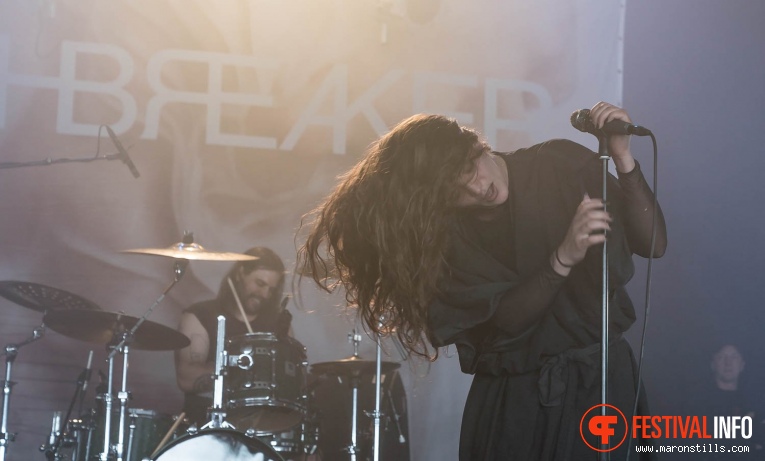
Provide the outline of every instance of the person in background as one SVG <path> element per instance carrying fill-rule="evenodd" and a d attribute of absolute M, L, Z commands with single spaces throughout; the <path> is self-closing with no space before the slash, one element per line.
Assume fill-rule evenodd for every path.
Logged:
<path fill-rule="evenodd" d="M 721 452 L 701 453 L 693 459 L 705 461 L 736 459 L 763 459 L 762 441 L 764 426 L 761 411 L 757 408 L 758 404 L 743 385 L 742 375 L 746 367 L 746 362 L 739 346 L 733 343 L 725 342 L 715 349 L 708 364 L 712 375 L 706 374 L 700 379 L 694 389 L 689 392 L 684 413 L 688 415 L 706 416 L 710 434 L 714 417 L 750 417 L 752 421 L 752 436 L 749 440 L 739 437 L 725 441 L 725 445 L 749 446 L 750 453 L 737 453 Z"/>
<path fill-rule="evenodd" d="M 248 333 L 248 329 L 229 284 L 229 279 L 233 283 L 250 327 L 257 332 L 272 332 L 278 336 L 291 335 L 291 324 L 292 316 L 282 303 L 285 278 L 285 268 L 281 258 L 269 248 L 255 246 L 244 253 L 258 259 L 236 262 L 221 281 L 217 297 L 194 304 L 185 310 L 180 320 L 179 331 L 190 339 L 190 345 L 175 352 L 176 377 L 178 386 L 184 393 L 184 411 L 191 422 L 203 424 L 207 417 L 207 409 L 212 405 L 213 376 L 215 372 L 215 353 L 217 329 L 217 318 L 220 314 L 226 317 L 226 337 L 230 338 Z"/>

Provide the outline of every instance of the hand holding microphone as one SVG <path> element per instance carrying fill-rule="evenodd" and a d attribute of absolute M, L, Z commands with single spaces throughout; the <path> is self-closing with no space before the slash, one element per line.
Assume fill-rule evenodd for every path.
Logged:
<path fill-rule="evenodd" d="M 602 134 L 609 135 L 628 135 L 647 136 L 651 134 L 651 131 L 644 127 L 638 125 L 632 124 L 627 113 L 623 109 L 601 102 L 592 109 L 581 109 L 572 113 L 571 118 L 571 122 L 572 126 L 580 131 L 590 133 L 598 136 Z M 596 110 L 600 106 L 601 110 Z"/>
<path fill-rule="evenodd" d="M 631 119 L 624 109 L 605 102 L 599 102 L 590 109 L 583 109 L 575 111 L 571 116 L 571 125 L 580 131 L 593 134 L 600 138 L 606 138 L 609 155 L 613 158 L 617 171 L 621 173 L 631 171 L 635 165 L 630 149 L 630 135 L 645 136 L 652 135 L 651 131 L 644 127 L 632 123 Z"/>

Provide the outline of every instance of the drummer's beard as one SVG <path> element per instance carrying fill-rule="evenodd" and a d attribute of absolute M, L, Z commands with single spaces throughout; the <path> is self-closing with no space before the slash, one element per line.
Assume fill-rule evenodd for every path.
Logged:
<path fill-rule="evenodd" d="M 243 297 L 243 306 L 245 311 L 249 316 L 256 315 L 271 311 L 277 307 L 278 298 L 275 295 L 270 298 L 266 298 L 256 293 L 251 293 Z"/>
<path fill-rule="evenodd" d="M 255 315 L 263 311 L 267 304 L 268 300 L 257 294 L 251 294 L 246 297 L 244 302 L 245 312 L 249 315 Z"/>

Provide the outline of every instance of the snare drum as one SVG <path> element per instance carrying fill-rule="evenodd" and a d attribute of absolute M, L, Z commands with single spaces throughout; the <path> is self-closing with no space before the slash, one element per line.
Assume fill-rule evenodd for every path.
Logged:
<path fill-rule="evenodd" d="M 225 383 L 227 420 L 240 430 L 252 429 L 260 433 L 275 433 L 288 430 L 300 424 L 307 410 L 307 365 L 305 347 L 298 341 L 290 337 L 278 338 L 274 334 L 257 332 L 234 337 L 227 341 L 227 350 L 229 358 Z"/>
<path fill-rule="evenodd" d="M 283 461 L 282 457 L 264 442 L 255 438 L 249 437 L 242 433 L 231 429 L 210 429 L 182 436 L 164 447 L 152 461 L 211 461 L 215 460 L 238 461 Z"/>

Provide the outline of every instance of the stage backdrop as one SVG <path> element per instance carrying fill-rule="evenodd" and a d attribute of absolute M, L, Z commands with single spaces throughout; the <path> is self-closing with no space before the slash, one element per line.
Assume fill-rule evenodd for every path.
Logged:
<path fill-rule="evenodd" d="M 481 131 L 498 150 L 511 150 L 553 137 L 569 137 L 595 148 L 594 139 L 571 129 L 568 115 L 600 100 L 621 103 L 623 2 L 537 0 L 468 2 L 457 0 L 242 0 L 219 2 L 204 0 L 4 0 L 0 6 L 0 160 L 5 168 L 0 173 L 0 280 L 28 281 L 65 290 L 92 301 L 105 310 L 141 317 L 173 279 L 173 260 L 163 257 L 120 253 L 125 249 L 166 247 L 180 241 L 185 230 L 208 250 L 240 252 L 256 244 L 271 247 L 293 268 L 299 219 L 331 191 L 337 176 L 358 160 L 369 143 L 407 115 L 423 112 L 446 114 Z M 94 369 L 107 373 L 105 345 L 64 336 L 49 329 L 42 339 L 21 349 L 14 368 L 8 430 L 19 434 L 9 449 L 9 461 L 44 459 L 36 448 L 47 439 L 53 411 L 66 409 L 90 349 L 95 352 Z M 460 415 L 471 377 L 461 374 L 453 350 L 446 350 L 437 363 L 403 362 L 400 369 L 406 389 L 412 460 L 456 459 Z M 346 337 L 357 324 L 340 306 L 344 294 L 324 295 L 304 282 L 302 307 L 291 302 L 296 337 L 306 346 L 310 363 L 343 359 L 353 353 Z M 180 412 L 181 396 L 175 384 L 172 352 L 131 351 L 128 384 L 134 407 L 174 414 Z M 184 307 L 213 295 L 228 263 L 193 261 L 185 275 L 148 319 L 174 328 Z M 41 323 L 43 314 L 0 298 L 0 344 L 21 342 Z M 127 149 L 141 177 L 135 178 L 123 162 L 105 160 L 118 152 L 101 125 L 109 125 Z M 374 343 L 365 336 L 360 349 L 363 358 L 374 359 Z M 96 373 L 82 408 L 92 408 Z M 390 344 L 386 360 L 402 361 Z"/>

